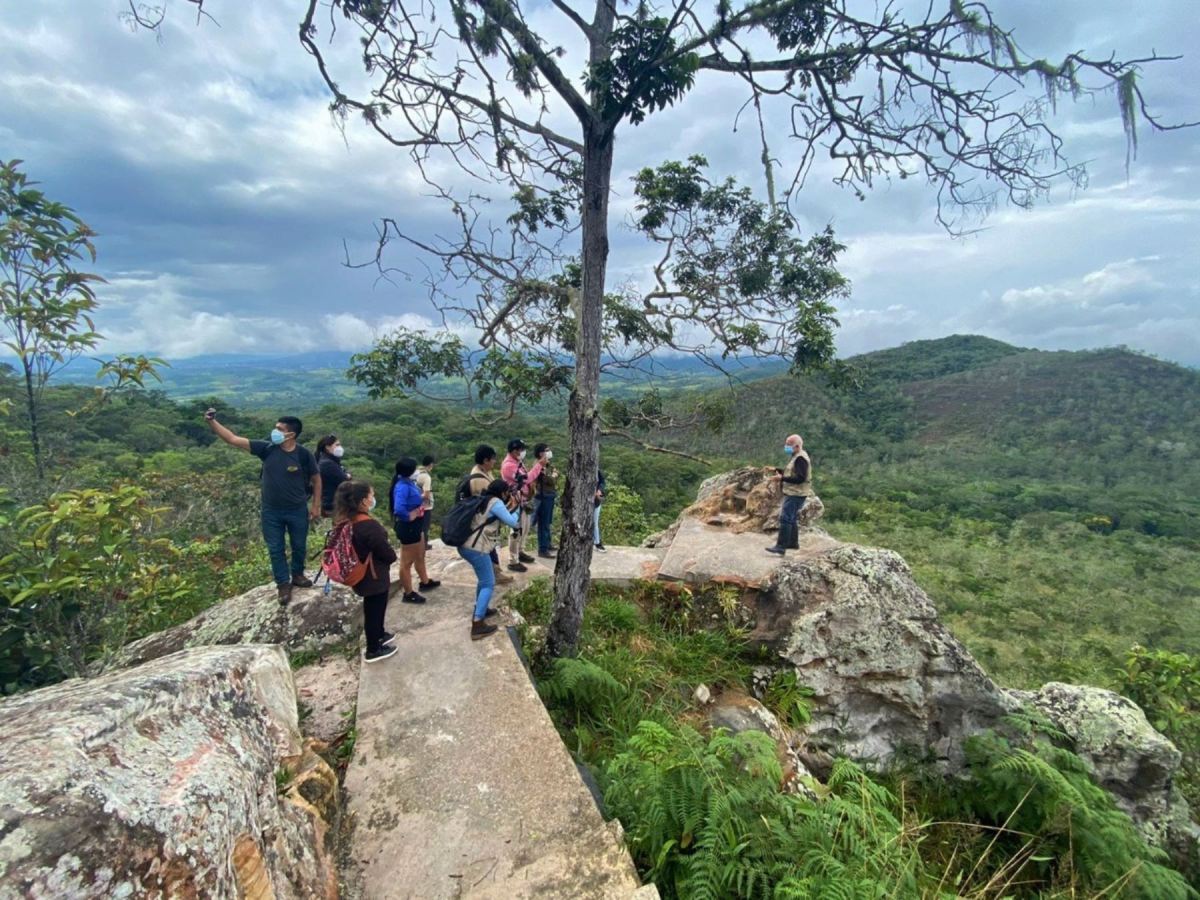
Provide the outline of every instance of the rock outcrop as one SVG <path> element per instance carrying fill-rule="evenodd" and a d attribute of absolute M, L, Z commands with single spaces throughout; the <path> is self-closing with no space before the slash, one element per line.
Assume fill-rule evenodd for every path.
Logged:
<path fill-rule="evenodd" d="M 759 467 L 744 467 L 705 479 L 698 489 L 696 501 L 685 509 L 671 526 L 643 542 L 645 546 L 659 547 L 672 544 L 681 522 L 692 520 L 735 534 L 749 533 L 773 534 L 777 531 L 779 515 L 783 497 L 780 484 L 772 478 L 767 470 Z M 811 529 L 824 512 L 824 506 L 819 497 L 813 496 L 805 504 L 800 513 L 799 524 L 801 529 Z"/>
<path fill-rule="evenodd" d="M 362 601 L 347 588 L 337 585 L 327 595 L 320 589 L 295 589 L 291 603 L 285 607 L 279 606 L 275 585 L 264 585 L 218 603 L 184 623 L 126 645 L 104 666 L 105 670 L 140 664 L 188 648 L 211 645 L 283 643 L 289 650 L 316 650 L 357 638 L 362 632 Z"/>
<path fill-rule="evenodd" d="M 892 551 L 842 544 L 813 558 L 782 563 L 769 589 L 759 596 L 752 639 L 772 650 L 796 671 L 801 682 L 812 690 L 812 721 L 807 730 L 806 760 L 820 772 L 831 755 L 844 755 L 883 767 L 903 753 L 930 756 L 949 771 L 960 770 L 964 762 L 962 746 L 966 736 L 995 724 L 1013 705 L 941 623 L 932 602 L 915 583 L 904 560 Z"/>
<path fill-rule="evenodd" d="M 1041 713 L 1070 740 L 1073 749 L 1084 761 L 1096 782 L 1111 794 L 1119 807 L 1128 813 L 1153 845 L 1174 850 L 1190 847 L 1194 858 L 1196 843 L 1196 826 L 1191 823 L 1186 804 L 1173 782 L 1182 756 L 1173 743 L 1152 727 L 1141 708 L 1127 698 L 1101 688 L 1051 682 L 1035 692 L 1009 690 L 1008 694 L 1023 705 Z M 1187 860 L 1189 868 L 1195 868 L 1196 859 Z"/>
<path fill-rule="evenodd" d="M 64 898 L 169 897 L 336 898 L 338 881 L 315 802 L 328 793 L 313 788 L 322 764 L 301 746 L 291 670 L 280 647 L 251 646 L 190 649 L 136 668 L 88 680 L 73 680 L 0 703 L 0 731 L 5 737 L 5 751 L 0 761 L 0 897 Z M 280 796 L 281 774 L 295 784 L 300 803 Z"/>
<path fill-rule="evenodd" d="M 724 728 L 735 735 L 748 731 L 758 731 L 766 734 L 775 741 L 783 773 L 783 787 L 785 791 L 816 797 L 812 787 L 816 782 L 800 758 L 792 742 L 790 733 L 783 726 L 775 715 L 756 699 L 738 693 L 725 693 L 714 701 L 708 712 L 710 728 Z"/>

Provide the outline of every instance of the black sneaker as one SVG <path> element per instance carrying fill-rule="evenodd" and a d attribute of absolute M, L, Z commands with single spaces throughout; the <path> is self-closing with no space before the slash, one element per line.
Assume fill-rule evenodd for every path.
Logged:
<path fill-rule="evenodd" d="M 594 550 L 601 552 L 605 552 L 608 550 L 602 542 L 594 545 Z"/>
<path fill-rule="evenodd" d="M 402 602 L 413 604 L 423 604 L 426 602 L 426 598 L 415 591 L 410 593 L 405 593 L 402 598 Z"/>
<path fill-rule="evenodd" d="M 441 585 L 440 580 L 432 579 L 428 581 L 419 583 L 419 589 L 424 590 L 429 590 L 437 588 Z"/>
<path fill-rule="evenodd" d="M 485 614 L 485 619 L 493 617 L 498 615 L 498 611 L 494 608 L 489 607 Z"/>
<path fill-rule="evenodd" d="M 498 630 L 498 626 L 480 621 L 472 620 L 470 635 L 471 640 L 479 640 L 488 636 L 494 633 Z"/>
<path fill-rule="evenodd" d="M 522 551 L 518 554 L 518 558 L 520 562 L 527 563 L 531 563 L 535 561 L 535 557 L 529 554 Z"/>
<path fill-rule="evenodd" d="M 768 552 L 782 556 L 784 556 L 786 552 L 784 548 L 781 548 L 777 546 L 771 546 L 764 549 Z"/>
<path fill-rule="evenodd" d="M 551 551 L 539 551 L 538 556 L 544 559 L 555 559 L 556 557 L 555 553 Z"/>
<path fill-rule="evenodd" d="M 386 646 L 382 645 L 374 650 L 367 650 L 364 655 L 364 659 L 366 663 L 374 663 L 385 659 L 396 654 L 398 650 L 393 646 Z"/>
<path fill-rule="evenodd" d="M 519 562 L 515 562 L 513 563 L 509 563 L 507 567 L 510 571 L 524 572 L 528 571 L 527 566 Z"/>
<path fill-rule="evenodd" d="M 395 635 L 385 631 L 380 642 L 382 646 L 389 646 L 394 645 Z"/>

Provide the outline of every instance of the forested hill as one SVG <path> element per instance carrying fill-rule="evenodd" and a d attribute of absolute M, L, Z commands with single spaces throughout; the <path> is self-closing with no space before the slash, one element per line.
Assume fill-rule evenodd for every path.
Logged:
<path fill-rule="evenodd" d="M 835 463 L 895 462 L 947 452 L 975 475 L 1054 477 L 1108 489 L 1119 483 L 1151 478 L 1167 482 L 1195 477 L 1200 456 L 1200 373 L 1122 349 L 1077 352 L 1025 350 L 982 337 L 955 336 L 939 340 L 918 342 L 849 359 L 862 381 L 859 389 L 835 387 L 822 379 L 768 378 L 739 389 L 728 426 L 719 435 L 693 430 L 682 442 L 702 452 L 735 457 L 774 457 L 784 435 L 799 430 L 814 456 Z"/>
<path fill-rule="evenodd" d="M 1122 349 L 1075 352 L 1030 351 L 980 337 L 958 336 L 912 344 L 851 359 L 863 383 L 859 390 L 834 386 L 822 379 L 769 378 L 740 388 L 720 434 L 697 430 L 663 439 L 722 461 L 782 464 L 784 436 L 800 432 L 813 458 L 817 489 L 827 506 L 826 526 L 840 538 L 894 548 L 907 559 L 955 632 L 1002 680 L 1032 685 L 1051 678 L 1106 681 L 1133 643 L 1197 654 L 1200 649 L 1200 373 Z"/>

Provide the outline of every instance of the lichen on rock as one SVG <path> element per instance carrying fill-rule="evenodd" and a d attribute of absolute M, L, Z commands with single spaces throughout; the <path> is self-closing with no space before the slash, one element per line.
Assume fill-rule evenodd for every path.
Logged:
<path fill-rule="evenodd" d="M 0 704 L 0 726 L 6 741 L 0 775 L 0 896 L 61 897 L 178 896 L 263 896 L 301 898 L 336 896 L 336 873 L 320 836 L 320 817 L 279 795 L 275 775 L 284 759 L 302 755 L 291 670 L 283 650 L 273 645 L 193 648 L 132 669 L 88 680 L 73 680 L 13 698 Z"/>

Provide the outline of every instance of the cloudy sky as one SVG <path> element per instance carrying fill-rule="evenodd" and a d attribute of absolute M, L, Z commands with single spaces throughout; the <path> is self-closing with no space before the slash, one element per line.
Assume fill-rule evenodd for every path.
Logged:
<path fill-rule="evenodd" d="M 159 39 L 121 24 L 122 0 L 0 1 L 0 158 L 19 157 L 48 194 L 73 206 L 99 233 L 97 270 L 106 277 L 98 323 L 110 350 L 153 351 L 174 359 L 203 353 L 362 348 L 389 325 L 428 323 L 433 311 L 420 279 L 382 282 L 371 272 L 343 267 L 344 246 L 358 259 L 367 250 L 379 216 L 394 216 L 415 233 L 433 233 L 444 219 L 405 156 L 353 122 L 343 134 L 331 122 L 324 88 L 296 37 L 302 2 L 207 0 L 216 22 L 197 23 L 176 0 Z M 1125 145 L 1115 99 L 1110 95 L 1061 108 L 1056 123 L 1073 161 L 1088 161 L 1091 186 L 1075 195 L 1064 188 L 1033 210 L 999 209 L 970 237 L 953 239 L 936 224 L 932 190 L 912 180 L 876 189 L 863 201 L 829 183 L 828 170 L 817 168 L 796 209 L 811 228 L 831 223 L 848 248 L 840 264 L 854 291 L 840 309 L 839 351 L 848 354 L 951 333 L 981 333 L 1024 346 L 1073 349 L 1123 344 L 1189 365 L 1200 363 L 1200 130 L 1156 134 L 1142 127 L 1137 159 L 1126 173 Z M 992 7 L 1031 53 L 1058 56 L 1075 49 L 1097 56 L 1185 55 L 1147 70 L 1143 83 L 1150 108 L 1165 120 L 1200 120 L 1200 20 L 1193 0 L 1053 0 L 995 0 Z M 695 152 L 707 154 L 715 172 L 736 174 L 762 187 L 754 129 L 732 130 L 740 93 L 727 80 L 702 78 L 684 103 L 636 128 L 625 126 L 618 139 L 614 209 L 628 197 L 627 177 L 639 167 Z M 617 279 L 638 279 L 650 257 L 616 218 L 610 272 Z M 357 78 L 353 44 L 343 39 L 332 52 L 344 84 Z M 390 262 L 419 275 L 419 262 L 398 253 Z M 791 150 L 776 142 L 774 153 L 786 164 Z"/>

